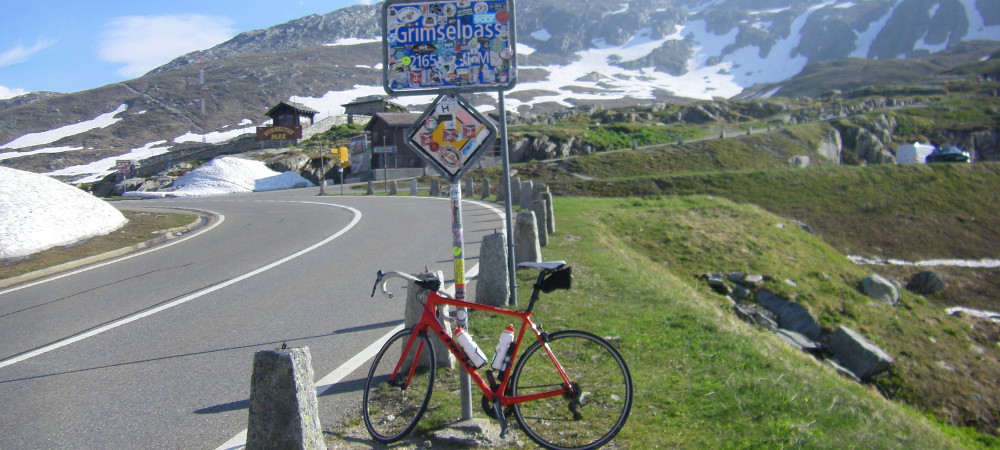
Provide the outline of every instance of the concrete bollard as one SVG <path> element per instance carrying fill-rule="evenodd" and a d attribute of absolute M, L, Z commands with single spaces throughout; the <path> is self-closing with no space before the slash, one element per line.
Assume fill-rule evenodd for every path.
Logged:
<path fill-rule="evenodd" d="M 418 195 L 418 184 L 416 179 L 412 179 L 410 182 L 410 195 L 414 196 Z"/>
<path fill-rule="evenodd" d="M 481 199 L 484 200 L 491 196 L 491 189 L 490 182 L 488 178 L 483 178 L 482 183 L 481 190 L 482 192 Z"/>
<path fill-rule="evenodd" d="M 546 222 L 547 224 L 547 211 L 546 202 L 540 199 L 534 201 L 531 208 L 535 215 L 537 223 L 537 229 L 539 245 L 541 247 L 547 246 L 548 236 Z"/>
<path fill-rule="evenodd" d="M 389 195 L 397 195 L 398 193 L 398 189 L 397 182 L 396 180 L 392 180 L 389 184 Z"/>
<path fill-rule="evenodd" d="M 510 178 L 511 186 L 510 193 L 511 197 L 509 200 L 510 201 L 512 210 L 516 210 L 518 206 L 520 199 L 520 191 L 521 183 L 520 179 L 516 178 Z"/>
<path fill-rule="evenodd" d="M 463 189 L 463 197 L 471 198 L 474 194 L 474 180 L 470 177 L 465 179 L 466 183 Z"/>
<path fill-rule="evenodd" d="M 435 178 L 431 180 L 429 195 L 432 196 L 440 196 L 441 193 L 440 188 L 440 180 Z"/>
<path fill-rule="evenodd" d="M 367 186 L 366 195 L 373 195 L 373 182 L 369 180 L 367 183 Z"/>
<path fill-rule="evenodd" d="M 510 295 L 509 280 L 507 261 L 507 246 L 505 237 L 503 233 L 498 232 L 484 236 L 480 248 L 480 270 L 477 278 L 475 296 L 476 302 L 493 306 L 504 306 L 508 304 Z"/>
<path fill-rule="evenodd" d="M 498 187 L 496 195 L 496 203 L 500 203 L 505 201 L 506 188 L 505 185 L 505 181 L 502 177 L 498 183 Z"/>
<path fill-rule="evenodd" d="M 515 263 L 528 262 L 541 262 L 541 250 L 539 244 L 536 218 L 533 212 L 529 211 L 518 214 L 515 224 Z"/>
<path fill-rule="evenodd" d="M 409 329 L 418 322 L 423 312 L 424 305 L 428 292 L 414 285 L 409 285 L 407 288 L 407 298 L 404 311 L 404 326 Z M 454 368 L 455 359 L 450 352 L 439 339 L 431 337 L 432 347 L 439 366 Z M 443 272 L 439 271 L 433 274 L 429 273 L 416 274 L 421 281 L 427 279 L 436 275 L 439 280 L 443 280 Z M 446 330 L 450 334 L 452 330 L 450 322 L 446 320 L 440 320 Z M 440 311 L 441 314 L 448 314 L 448 306 L 444 306 L 444 310 Z"/>
<path fill-rule="evenodd" d="M 257 351 L 254 358 L 249 405 L 246 449 L 257 449 L 326 449 L 319 417 L 313 368 L 308 348 L 289 348 L 270 351 Z"/>
<path fill-rule="evenodd" d="M 523 210 L 532 210 L 532 206 L 534 191 L 533 181 L 527 180 L 521 183 L 521 195 L 519 200 L 520 204 L 520 208 Z"/>

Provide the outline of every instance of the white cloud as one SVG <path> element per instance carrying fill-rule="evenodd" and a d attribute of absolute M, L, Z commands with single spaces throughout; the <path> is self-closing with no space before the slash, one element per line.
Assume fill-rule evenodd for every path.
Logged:
<path fill-rule="evenodd" d="M 135 16 L 118 17 L 106 22 L 99 51 L 100 57 L 107 62 L 124 64 L 117 72 L 121 76 L 129 78 L 137 77 L 188 52 L 209 48 L 230 39 L 235 33 L 232 20 L 224 17 L 189 14 L 185 15 Z"/>
<path fill-rule="evenodd" d="M 0 54 L 0 67 L 6 66 L 26 61 L 31 55 L 46 48 L 55 44 L 58 40 L 45 38 L 39 38 L 35 45 L 27 48 L 19 41 L 11 48 Z"/>
<path fill-rule="evenodd" d="M 24 89 L 18 88 L 10 88 L 0 85 L 0 100 L 7 99 L 23 95 L 27 93 Z"/>

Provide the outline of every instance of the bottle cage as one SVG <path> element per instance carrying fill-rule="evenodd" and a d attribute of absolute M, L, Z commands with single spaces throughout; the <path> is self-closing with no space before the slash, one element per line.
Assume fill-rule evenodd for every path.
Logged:
<path fill-rule="evenodd" d="M 539 283 L 539 287 L 543 293 L 549 293 L 558 289 L 570 289 L 572 285 L 572 266 L 565 266 L 563 267 L 552 271 Z"/>

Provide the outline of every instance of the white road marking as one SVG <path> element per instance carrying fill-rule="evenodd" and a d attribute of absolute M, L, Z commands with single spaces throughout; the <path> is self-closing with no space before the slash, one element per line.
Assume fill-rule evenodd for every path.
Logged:
<path fill-rule="evenodd" d="M 332 372 L 321 379 L 316 383 L 317 396 L 321 396 L 335 384 L 369 360 L 374 357 L 388 339 L 397 332 L 403 329 L 403 325 L 399 325 L 364 349 Z M 244 429 L 215 450 L 237 450 L 245 448 L 248 430 Z M 475 263 L 466 273 L 466 279 L 473 279 L 479 274 L 479 264 Z M 492 210 L 503 219 L 504 213 L 491 205 L 476 201 L 466 200 Z M 450 285 L 441 289 L 446 290 L 454 287 Z M 417 198 L 427 198 L 425 197 L 413 197 Z"/>
<path fill-rule="evenodd" d="M 217 285 L 199 291 L 181 298 L 135 314 L 97 328 L 87 331 L 25 353 L 15 357 L 0 361 L 0 368 L 8 366 L 49 352 L 100 334 L 110 330 L 182 304 L 237 283 L 274 268 L 310 252 L 336 239 L 354 227 L 360 220 L 362 215 L 359 210 L 347 206 L 314 202 L 296 202 L 300 203 L 309 203 L 321 205 L 338 207 L 349 211 L 354 214 L 352 221 L 342 229 L 325 239 L 313 245 L 293 254 L 250 272 Z"/>

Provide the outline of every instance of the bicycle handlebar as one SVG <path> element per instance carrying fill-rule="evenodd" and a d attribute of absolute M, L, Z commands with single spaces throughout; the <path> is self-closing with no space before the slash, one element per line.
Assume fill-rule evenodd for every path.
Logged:
<path fill-rule="evenodd" d="M 381 289 L 382 293 L 390 298 L 394 296 L 391 292 L 389 292 L 386 286 L 389 278 L 393 278 L 394 277 L 404 279 L 411 283 L 415 283 L 421 280 L 412 275 L 396 271 L 384 272 L 380 269 L 377 273 L 377 278 L 373 287 L 371 297 L 374 297 L 376 289 L 379 288 L 381 282 Z"/>

